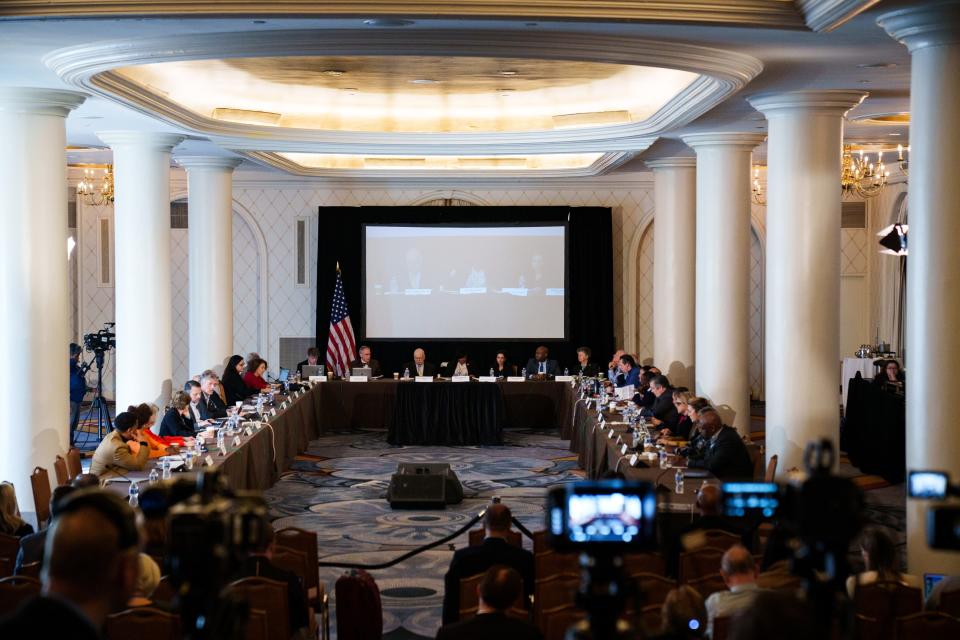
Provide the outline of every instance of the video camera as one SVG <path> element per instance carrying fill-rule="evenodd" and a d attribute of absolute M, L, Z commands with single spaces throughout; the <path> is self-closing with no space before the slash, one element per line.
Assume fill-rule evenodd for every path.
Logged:
<path fill-rule="evenodd" d="M 960 506 L 938 506 L 930 508 L 927 512 L 927 543 L 930 548 L 939 550 L 960 551 Z M 951 485 L 949 475 L 944 472 L 925 470 L 909 471 L 907 481 L 908 497 L 914 499 L 945 500 L 950 496 L 960 496 L 960 486 Z"/>
<path fill-rule="evenodd" d="M 99 355 L 104 353 L 116 347 L 116 334 L 111 330 L 115 326 L 115 322 L 106 322 L 105 328 L 93 333 L 88 333 L 83 336 L 84 345 L 87 350 Z"/>

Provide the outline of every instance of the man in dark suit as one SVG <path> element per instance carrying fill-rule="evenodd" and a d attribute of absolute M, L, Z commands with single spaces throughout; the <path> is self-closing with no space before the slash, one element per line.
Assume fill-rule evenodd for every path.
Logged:
<path fill-rule="evenodd" d="M 307 359 L 298 363 L 297 366 L 297 371 L 299 375 L 303 376 L 303 367 L 308 365 L 315 366 L 319 364 L 319 350 L 315 347 L 310 347 L 307 351 Z"/>
<path fill-rule="evenodd" d="M 659 428 L 668 428 L 672 430 L 676 427 L 679 416 L 678 412 L 673 402 L 673 390 L 666 376 L 656 374 L 650 382 L 650 389 L 655 398 L 649 412 L 652 424 Z"/>
<path fill-rule="evenodd" d="M 501 565 L 495 565 L 488 569 L 477 589 L 479 600 L 479 607 L 476 615 L 466 620 L 445 625 L 438 631 L 437 640 L 490 640 L 500 638 L 514 640 L 541 640 L 542 636 L 537 628 L 525 621 L 508 617 L 504 614 L 518 599 L 523 591 L 522 577 L 515 569 Z"/>
<path fill-rule="evenodd" d="M 225 418 L 227 414 L 226 406 L 223 400 L 217 392 L 216 387 L 219 380 L 215 374 L 209 370 L 203 373 L 200 380 L 201 390 L 201 397 L 199 403 L 200 416 L 202 420 Z"/>
<path fill-rule="evenodd" d="M 20 538 L 20 544 L 15 563 L 14 571 L 15 575 L 20 572 L 23 565 L 42 561 L 44 556 L 44 548 L 49 527 Z M 55 488 L 52 492 L 50 502 L 50 508 L 51 518 L 56 518 L 59 513 L 60 502 L 77 488 L 70 485 L 63 485 Z"/>
<path fill-rule="evenodd" d="M 545 346 L 541 345 L 536 349 L 534 358 L 529 359 L 526 365 L 527 375 L 529 377 L 545 378 L 560 375 L 559 366 L 556 360 L 549 359 L 549 349 Z"/>
<path fill-rule="evenodd" d="M 512 516 L 509 508 L 502 504 L 492 504 L 487 510 L 484 516 L 485 539 L 481 545 L 465 547 L 456 551 L 444 580 L 443 623 L 448 624 L 455 622 L 459 619 L 459 598 L 460 580 L 482 573 L 495 565 L 505 565 L 518 571 L 524 582 L 524 593 L 528 595 L 532 594 L 534 582 L 534 562 L 532 553 L 509 543 L 507 537 L 511 526 Z"/>
<path fill-rule="evenodd" d="M 693 468 L 705 468 L 722 480 L 750 479 L 753 475 L 753 465 L 745 445 L 737 431 L 729 426 L 724 425 L 718 413 L 712 409 L 706 409 L 700 413 L 700 425 L 707 442 L 703 460 L 693 459 L 688 460 L 688 467 Z"/>
<path fill-rule="evenodd" d="M 378 377 L 382 376 L 382 373 L 379 361 L 371 358 L 371 350 L 369 346 L 363 345 L 358 350 L 358 358 L 352 361 L 350 365 L 351 369 L 367 367 L 371 369 L 371 377 Z"/>
<path fill-rule="evenodd" d="M 577 357 L 578 363 L 574 370 L 575 374 L 585 377 L 596 377 L 599 372 L 598 366 L 590 361 L 592 350 L 588 347 L 584 346 L 577 349 Z"/>
<path fill-rule="evenodd" d="M 422 348 L 418 348 L 414 351 L 413 358 L 413 362 L 404 363 L 403 370 L 408 370 L 411 377 L 418 376 L 427 376 L 432 377 L 436 374 L 436 370 L 433 364 L 426 362 L 425 352 Z"/>

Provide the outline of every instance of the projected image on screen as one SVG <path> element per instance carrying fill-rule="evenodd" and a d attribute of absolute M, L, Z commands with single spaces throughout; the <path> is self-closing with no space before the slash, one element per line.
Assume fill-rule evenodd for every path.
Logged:
<path fill-rule="evenodd" d="M 565 339 L 565 226 L 486 227 L 364 226 L 365 242 L 365 324 L 367 337 L 386 339 L 430 338 L 447 339 L 525 338 Z"/>

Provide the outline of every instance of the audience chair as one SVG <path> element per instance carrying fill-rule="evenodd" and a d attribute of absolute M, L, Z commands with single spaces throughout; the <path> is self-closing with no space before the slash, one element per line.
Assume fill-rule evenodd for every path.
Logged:
<path fill-rule="evenodd" d="M 38 579 L 25 576 L 13 576 L 0 579 L 0 618 L 16 611 L 23 602 L 40 594 L 41 584 Z"/>
<path fill-rule="evenodd" d="M 170 576 L 162 576 L 156 588 L 150 596 L 153 600 L 161 603 L 168 604 L 173 603 L 177 596 L 177 591 L 171 581 Z"/>
<path fill-rule="evenodd" d="M 801 586 L 802 581 L 799 577 L 794 575 L 785 567 L 781 568 L 774 565 L 771 569 L 758 575 L 757 583 L 759 587 L 772 590 L 791 592 L 796 592 Z"/>
<path fill-rule="evenodd" d="M 724 591 L 728 588 L 721 574 L 718 572 L 712 574 L 694 579 L 688 580 L 686 584 L 696 590 L 706 600 L 712 594 L 716 592 Z"/>
<path fill-rule="evenodd" d="M 307 585 L 307 578 L 311 572 L 311 567 L 308 562 L 306 553 L 287 547 L 279 547 L 275 546 L 270 559 L 275 566 L 286 571 L 294 573 L 300 580 L 303 585 Z M 315 608 L 312 603 L 310 598 L 304 589 L 305 601 L 304 603 L 312 613 L 309 617 L 311 636 L 316 636 L 316 619 L 312 612 Z"/>
<path fill-rule="evenodd" d="M 139 640 L 178 640 L 182 637 L 181 632 L 180 617 L 152 607 L 139 607 L 129 609 L 107 616 L 105 627 L 105 640 L 126 640 L 132 638 Z"/>
<path fill-rule="evenodd" d="M 945 592 L 940 595 L 940 603 L 938 611 L 945 613 L 956 618 L 960 618 L 960 590 L 954 590 L 956 591 Z"/>
<path fill-rule="evenodd" d="M 960 620 L 944 613 L 938 612 L 924 612 L 896 618 L 896 640 L 955 640 L 960 637 Z"/>
<path fill-rule="evenodd" d="M 875 618 L 859 614 L 855 614 L 854 629 L 854 638 L 857 640 L 876 640 L 884 636 L 884 630 L 882 622 Z"/>
<path fill-rule="evenodd" d="M 57 486 L 63 486 L 70 483 L 70 479 L 65 458 L 63 456 L 57 455 L 55 458 L 54 467 L 57 480 Z"/>
<path fill-rule="evenodd" d="M 268 640 L 270 636 L 267 613 L 263 610 L 259 609 L 249 609 L 246 629 L 245 640 Z"/>
<path fill-rule="evenodd" d="M 717 549 L 725 551 L 733 546 L 741 543 L 742 539 L 740 535 L 727 531 L 719 529 L 709 529 L 702 532 L 705 540 L 704 547 L 709 548 Z"/>
<path fill-rule="evenodd" d="M 17 537 L 4 534 L 0 534 L 0 577 L 4 577 L 13 575 L 17 555 L 19 551 L 20 542 Z"/>
<path fill-rule="evenodd" d="M 775 478 L 778 461 L 778 455 L 774 453 L 770 458 L 767 464 L 766 472 L 764 476 L 764 481 L 768 483 L 774 482 Z"/>
<path fill-rule="evenodd" d="M 568 628 L 578 623 L 586 618 L 586 611 L 569 606 L 565 606 L 543 612 L 544 625 L 541 629 L 544 640 L 564 640 Z"/>
<path fill-rule="evenodd" d="M 921 589 L 909 587 L 895 581 L 880 581 L 865 585 L 857 585 L 854 594 L 854 608 L 856 613 L 879 621 L 882 632 L 881 638 L 892 638 L 894 629 L 894 619 L 921 612 L 923 602 Z"/>
<path fill-rule="evenodd" d="M 534 555 L 535 573 L 536 580 L 545 579 L 557 575 L 574 575 L 579 576 L 580 572 L 579 561 L 576 554 L 566 553 L 561 554 L 553 551 L 547 551 Z"/>
<path fill-rule="evenodd" d="M 468 542 L 469 546 L 481 546 L 485 538 L 485 531 L 482 529 L 476 529 L 469 532 Z M 517 547 L 522 548 L 522 534 L 517 531 L 510 530 L 507 535 L 507 542 L 512 545 Z"/>
<path fill-rule="evenodd" d="M 747 450 L 753 464 L 753 480 L 760 481 L 764 476 L 764 451 L 762 447 L 756 446 L 749 446 L 748 442 Z"/>
<path fill-rule="evenodd" d="M 481 573 L 473 576 L 466 577 L 460 579 L 459 588 L 459 620 L 465 620 L 471 618 L 476 614 L 479 604 L 477 589 L 485 574 Z"/>
<path fill-rule="evenodd" d="M 668 593 L 677 586 L 675 580 L 651 573 L 641 573 L 631 577 L 636 581 L 637 591 L 645 596 L 645 605 L 661 605 L 665 600 Z"/>
<path fill-rule="evenodd" d="M 711 640 L 725 640 L 728 638 L 731 626 L 731 616 L 718 616 L 713 621 Z"/>
<path fill-rule="evenodd" d="M 646 573 L 651 573 L 659 575 L 666 575 L 666 560 L 662 554 L 652 553 L 644 553 L 628 554 L 624 556 L 624 572 L 629 577 L 634 577 Z"/>
<path fill-rule="evenodd" d="M 699 578 L 717 573 L 720 567 L 721 560 L 725 550 L 708 547 L 703 547 L 694 551 L 681 553 L 679 557 L 679 583 L 686 583 Z"/>
<path fill-rule="evenodd" d="M 289 527 L 278 530 L 275 534 L 274 543 L 275 549 L 286 548 L 295 550 L 304 553 L 306 557 L 307 574 L 302 577 L 308 601 L 316 610 L 321 610 L 322 606 L 323 592 L 320 585 L 318 569 L 318 545 L 316 533 L 295 527 Z"/>
<path fill-rule="evenodd" d="M 652 636 L 658 636 L 662 623 L 662 604 L 650 604 L 642 608 L 639 616 L 646 631 Z"/>
<path fill-rule="evenodd" d="M 31 482 L 35 506 L 38 528 L 44 528 L 50 517 L 49 505 L 51 496 L 51 488 L 48 473 L 44 468 L 37 466 L 31 475 Z"/>
<path fill-rule="evenodd" d="M 551 552 L 554 551 L 549 542 L 549 534 L 547 530 L 533 531 L 532 546 L 533 544 L 533 552 L 535 555 L 547 552 Z"/>
<path fill-rule="evenodd" d="M 287 587 L 285 583 L 260 577 L 248 577 L 230 583 L 227 587 L 227 591 L 248 604 L 251 609 L 262 610 L 266 615 L 268 631 L 267 640 L 289 640 L 291 634 L 289 622 Z"/>
<path fill-rule="evenodd" d="M 82 469 L 81 456 L 80 450 L 72 446 L 67 452 L 66 459 L 68 474 L 71 480 L 71 481 L 83 473 Z"/>
<path fill-rule="evenodd" d="M 30 577 L 38 579 L 40 578 L 40 573 L 42 565 L 42 561 L 36 561 L 34 562 L 22 564 L 16 575 Z"/>
<path fill-rule="evenodd" d="M 544 579 L 537 579 L 534 588 L 534 619 L 538 627 L 545 628 L 544 611 L 557 609 L 564 606 L 573 606 L 581 578 L 577 576 L 558 574 Z"/>

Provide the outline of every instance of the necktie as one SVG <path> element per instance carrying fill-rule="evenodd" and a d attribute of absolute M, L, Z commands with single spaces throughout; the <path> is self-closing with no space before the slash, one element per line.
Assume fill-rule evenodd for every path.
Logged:
<path fill-rule="evenodd" d="M 542 374 L 545 373 L 545 361 L 540 363 L 539 372 L 540 373 Z"/>
<path fill-rule="evenodd" d="M 417 365 L 417 374 L 418 376 L 422 376 L 423 374 L 423 369 L 422 365 Z"/>

